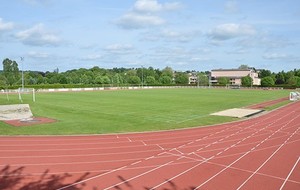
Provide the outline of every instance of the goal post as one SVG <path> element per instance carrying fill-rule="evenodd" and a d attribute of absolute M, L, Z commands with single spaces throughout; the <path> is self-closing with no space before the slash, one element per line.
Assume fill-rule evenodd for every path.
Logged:
<path fill-rule="evenodd" d="M 19 88 L 18 91 L 19 100 L 22 102 L 23 102 L 22 95 L 23 94 L 32 94 L 32 101 L 35 102 L 36 100 L 35 89 L 33 88 Z"/>

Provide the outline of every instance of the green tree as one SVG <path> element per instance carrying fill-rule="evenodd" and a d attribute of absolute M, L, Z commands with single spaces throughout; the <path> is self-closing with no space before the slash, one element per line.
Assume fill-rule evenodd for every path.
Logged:
<path fill-rule="evenodd" d="M 165 76 L 167 75 L 160 77 L 160 80 L 159 80 L 161 84 L 166 84 L 164 85 L 172 84 L 172 78 L 169 76 Z"/>
<path fill-rule="evenodd" d="M 227 84 L 229 84 L 229 79 L 226 77 L 220 77 L 219 79 L 218 77 L 218 82 L 220 85 L 224 85 L 225 86 Z"/>
<path fill-rule="evenodd" d="M 199 73 L 198 75 L 199 85 L 202 86 L 208 86 L 209 84 L 209 80 L 207 75 L 203 73 Z"/>
<path fill-rule="evenodd" d="M 141 79 L 137 76 L 130 76 L 128 80 L 129 85 L 130 84 L 133 84 L 138 85 L 136 84 L 141 84 Z"/>
<path fill-rule="evenodd" d="M 287 82 L 288 85 L 296 87 L 300 87 L 300 77 L 296 76 L 293 76 L 289 78 Z"/>
<path fill-rule="evenodd" d="M 245 76 L 247 77 L 242 77 L 241 82 L 242 80 L 242 85 L 245 86 L 250 87 L 252 84 L 252 78 L 249 76 Z"/>
<path fill-rule="evenodd" d="M 182 72 L 177 72 L 175 76 L 175 83 L 178 84 L 188 84 L 189 80 L 188 75 L 186 73 Z"/>
<path fill-rule="evenodd" d="M 174 72 L 172 68 L 171 67 L 167 67 L 163 69 L 161 75 L 162 76 L 167 76 L 171 78 L 172 79 L 173 78 L 173 74 Z"/>
<path fill-rule="evenodd" d="M 259 78 L 263 78 L 268 76 L 272 76 L 270 75 L 272 74 L 270 70 L 266 70 L 264 69 L 260 71 L 259 74 Z"/>
<path fill-rule="evenodd" d="M 156 82 L 155 77 L 151 76 L 147 76 L 145 81 L 147 85 L 152 85 L 156 84 Z"/>
<path fill-rule="evenodd" d="M 110 84 L 111 83 L 111 79 L 106 75 L 102 77 L 103 84 Z"/>
<path fill-rule="evenodd" d="M 275 83 L 273 78 L 270 76 L 268 76 L 261 79 L 261 86 L 265 87 L 269 87 L 274 86 Z"/>
<path fill-rule="evenodd" d="M 240 65 L 238 69 L 243 69 L 241 70 L 245 69 L 249 69 L 249 66 L 244 64 L 243 64 L 241 65 Z"/>
<path fill-rule="evenodd" d="M 16 83 L 19 79 L 20 77 L 18 65 L 16 61 L 13 61 L 7 58 L 3 60 L 3 73 L 7 80 L 8 85 L 12 85 Z"/>
<path fill-rule="evenodd" d="M 284 84 L 285 82 L 285 78 L 283 70 L 282 72 L 279 72 L 279 73 L 275 75 L 275 80 L 276 78 L 275 83 L 281 85 L 279 84 Z"/>

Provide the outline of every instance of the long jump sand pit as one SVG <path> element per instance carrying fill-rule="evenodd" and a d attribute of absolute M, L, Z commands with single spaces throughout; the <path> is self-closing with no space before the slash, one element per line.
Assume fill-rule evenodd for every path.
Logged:
<path fill-rule="evenodd" d="M 49 123 L 55 122 L 56 120 L 48 118 L 40 117 L 33 117 L 29 104 L 17 104 L 13 105 L 1 105 L 0 108 L 0 121 L 3 121 L 8 124 L 14 126 L 29 126 L 38 124 Z"/>
<path fill-rule="evenodd" d="M 234 109 L 229 109 L 222 111 L 211 114 L 211 115 L 220 116 L 224 116 L 240 118 L 247 117 L 263 112 L 263 110 L 255 109 L 238 108 L 232 108 Z"/>

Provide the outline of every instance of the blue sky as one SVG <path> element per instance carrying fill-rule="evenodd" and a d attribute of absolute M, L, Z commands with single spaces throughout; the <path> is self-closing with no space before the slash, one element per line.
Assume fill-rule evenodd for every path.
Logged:
<path fill-rule="evenodd" d="M 204 71 L 221 68 L 226 69 L 236 68 L 243 64 L 260 69 L 266 69 L 276 72 L 283 70 L 287 71 L 300 68 L 300 0 L 294 0 L 8 0 L 2 0 L 0 15 L 0 59 L 10 58 L 17 61 L 24 70 L 52 71 L 58 67 L 60 71 L 97 66 L 104 68 L 123 67 L 129 68 L 146 67 L 150 66 L 161 69 L 167 66 L 179 71 L 191 70 Z M 22 65 L 19 57 L 25 57 Z"/>

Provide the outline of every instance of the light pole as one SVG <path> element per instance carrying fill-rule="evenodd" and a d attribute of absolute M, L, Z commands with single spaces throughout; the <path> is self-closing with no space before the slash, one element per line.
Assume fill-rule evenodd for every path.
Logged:
<path fill-rule="evenodd" d="M 22 75 L 22 91 L 24 91 L 24 76 L 23 67 L 24 57 L 20 57 L 22 64 L 22 73 L 21 71 Z"/>
<path fill-rule="evenodd" d="M 142 89 L 143 87 L 144 80 L 143 71 L 143 64 L 142 66 Z"/>

